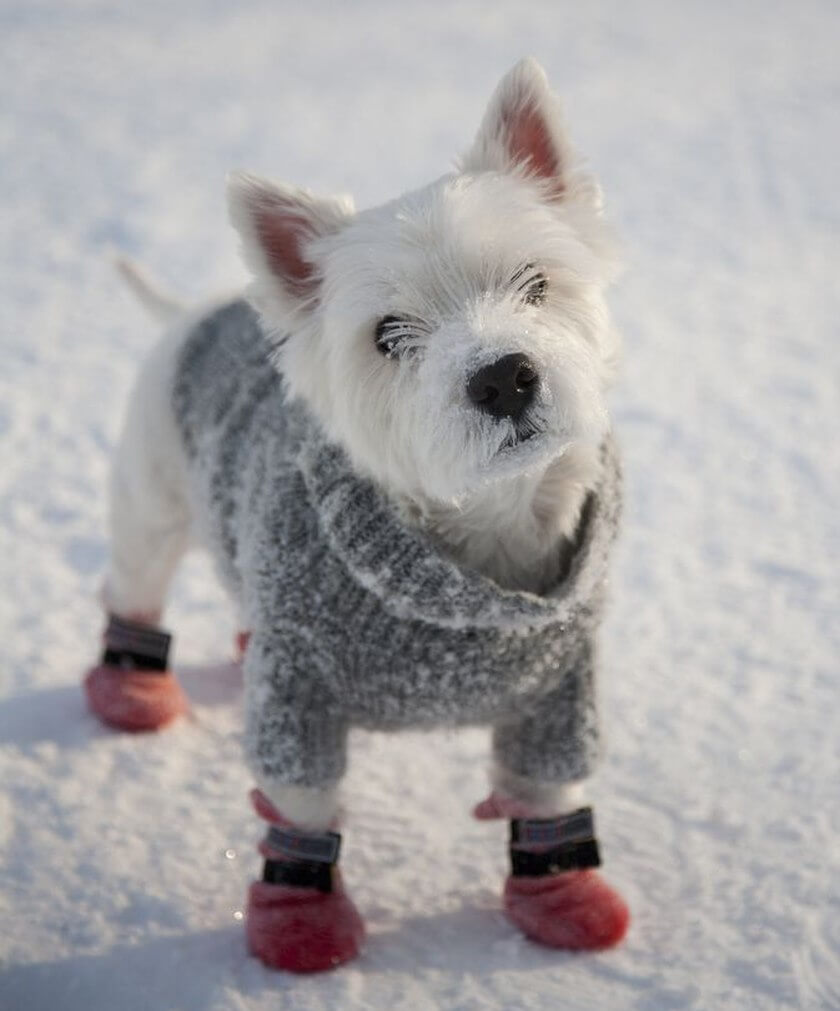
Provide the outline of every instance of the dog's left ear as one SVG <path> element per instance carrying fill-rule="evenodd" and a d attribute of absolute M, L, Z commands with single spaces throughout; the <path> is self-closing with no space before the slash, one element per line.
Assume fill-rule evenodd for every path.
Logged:
<path fill-rule="evenodd" d="M 461 169 L 470 172 L 494 171 L 505 173 L 518 173 L 544 182 L 549 199 L 560 200 L 568 193 L 571 172 L 572 151 L 564 133 L 562 112 L 559 101 L 551 91 L 545 73 L 539 63 L 532 58 L 525 58 L 517 63 L 500 82 L 491 100 L 471 149 L 461 161 Z"/>
<path fill-rule="evenodd" d="M 353 206 L 349 198 L 319 198 L 305 190 L 281 186 L 249 174 L 239 172 L 230 174 L 228 182 L 228 202 L 231 221 L 241 236 L 243 256 L 257 283 L 254 293 L 263 308 L 275 307 L 286 313 L 303 310 L 316 298 L 320 277 L 316 258 L 313 254 L 313 244 L 320 238 L 338 232 L 353 215 Z"/>

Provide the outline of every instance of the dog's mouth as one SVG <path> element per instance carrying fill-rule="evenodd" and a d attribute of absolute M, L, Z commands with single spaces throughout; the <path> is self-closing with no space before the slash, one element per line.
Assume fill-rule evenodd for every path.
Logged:
<path fill-rule="evenodd" d="M 507 436 L 499 448 L 499 453 L 506 453 L 516 449 L 526 443 L 543 434 L 540 430 L 529 427 L 520 431 L 515 431 Z"/>

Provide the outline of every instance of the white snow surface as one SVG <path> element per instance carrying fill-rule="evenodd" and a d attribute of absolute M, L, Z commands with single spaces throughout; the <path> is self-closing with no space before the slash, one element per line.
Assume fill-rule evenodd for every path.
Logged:
<path fill-rule="evenodd" d="M 0 17 L 3 82 L 0 104 L 0 565 L 0 1008 L 6 1011 L 357 1009 L 840 1009 L 840 710 L 838 706 L 840 503 L 840 286 L 837 282 L 840 218 L 840 4 L 824 1 L 434 3 L 39 0 L 2 0 Z M 526 942 L 501 914 L 506 824 L 472 822 L 468 810 L 486 792 L 485 732 L 355 736 L 346 791 L 344 873 L 370 931 L 359 961 L 317 978 L 270 973 L 246 953 L 241 917 L 246 887 L 261 865 L 254 848 L 263 828 L 245 801 L 250 781 L 241 757 L 241 681 L 230 657 L 234 621 L 204 559 L 190 559 L 178 578 L 167 622 L 177 632 L 175 665 L 194 703 L 194 718 L 156 736 L 124 736 L 102 729 L 84 708 L 79 678 L 98 653 L 102 619 L 95 596 L 104 566 L 106 469 L 130 382 L 155 330 L 117 280 L 108 255 L 127 252 L 192 301 L 245 281 L 222 201 L 225 171 L 239 166 L 372 204 L 441 174 L 471 138 L 496 79 L 525 53 L 539 58 L 565 102 L 574 138 L 601 178 L 625 244 L 628 269 L 612 300 L 626 339 L 625 367 L 612 403 L 627 471 L 627 513 L 603 638 L 602 701 L 610 751 L 593 793 L 608 875 L 627 895 L 635 917 L 626 943 L 611 952 L 573 957 Z"/>

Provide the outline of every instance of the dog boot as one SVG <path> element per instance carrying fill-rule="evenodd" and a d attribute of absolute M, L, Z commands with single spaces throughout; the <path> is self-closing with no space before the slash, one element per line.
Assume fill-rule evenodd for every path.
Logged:
<path fill-rule="evenodd" d="M 187 711 L 187 700 L 173 674 L 167 668 L 167 659 L 171 636 L 164 631 L 142 624 L 111 616 L 105 634 L 105 649 L 101 662 L 90 670 L 85 678 L 84 685 L 90 710 L 105 724 L 126 731 L 149 731 L 159 729 Z"/>
<path fill-rule="evenodd" d="M 552 947 L 570 950 L 594 950 L 612 947 L 624 937 L 629 923 L 629 911 L 621 896 L 591 868 L 601 865 L 590 807 L 552 819 L 515 819 L 511 821 L 510 849 L 512 872 L 505 885 L 504 902 L 507 915 L 529 938 Z"/>
<path fill-rule="evenodd" d="M 354 904 L 346 894 L 337 864 L 341 840 L 339 833 L 301 831 L 291 826 L 259 791 L 253 791 L 252 798 L 257 814 L 271 822 L 268 833 L 259 848 L 265 860 L 262 881 L 253 882 L 249 890 L 246 929 L 249 950 L 269 967 L 295 972 L 315 972 L 333 968 L 359 955 L 365 932 L 363 922 Z"/>
<path fill-rule="evenodd" d="M 234 653 L 235 663 L 243 663 L 248 644 L 251 636 L 251 632 L 246 630 L 240 630 L 235 634 Z"/>

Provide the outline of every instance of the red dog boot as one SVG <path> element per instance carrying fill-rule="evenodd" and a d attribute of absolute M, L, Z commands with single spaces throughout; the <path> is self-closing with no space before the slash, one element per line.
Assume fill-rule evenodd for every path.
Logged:
<path fill-rule="evenodd" d="M 235 640 L 234 654 L 235 662 L 239 663 L 243 663 L 249 640 L 250 642 L 251 632 L 247 630 L 241 630 L 236 633 Z"/>
<path fill-rule="evenodd" d="M 111 616 L 105 634 L 105 648 L 102 662 L 91 669 L 85 677 L 84 685 L 90 710 L 104 723 L 114 728 L 131 731 L 149 731 L 159 729 L 187 711 L 187 700 L 174 676 L 167 668 L 167 659 L 171 636 L 167 633 L 147 625 Z"/>
<path fill-rule="evenodd" d="M 259 791 L 253 791 L 252 800 L 259 815 L 273 822 L 259 850 L 265 858 L 262 881 L 254 882 L 249 889 L 246 931 L 250 951 L 269 967 L 296 972 L 315 972 L 333 968 L 358 956 L 365 936 L 364 925 L 356 908 L 346 893 L 337 867 L 341 838 L 336 832 L 306 832 L 293 828 Z"/>
<path fill-rule="evenodd" d="M 553 819 L 516 819 L 511 821 L 511 848 L 512 874 L 505 884 L 504 901 L 507 915 L 529 938 L 552 947 L 570 950 L 596 950 L 613 946 L 623 938 L 629 925 L 629 911 L 623 899 L 592 868 L 600 864 L 591 808 L 583 808 L 575 812 Z"/>

